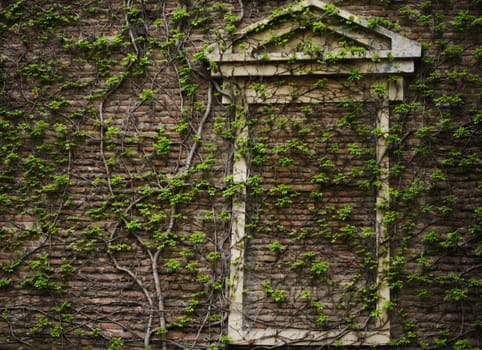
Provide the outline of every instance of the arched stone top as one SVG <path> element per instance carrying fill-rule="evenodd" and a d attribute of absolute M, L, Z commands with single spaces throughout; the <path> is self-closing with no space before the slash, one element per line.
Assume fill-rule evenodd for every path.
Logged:
<path fill-rule="evenodd" d="M 356 70 L 362 74 L 405 74 L 414 72 L 414 60 L 420 57 L 422 52 L 421 47 L 418 43 L 390 30 L 384 28 L 371 21 L 338 8 L 331 4 L 318 0 L 303 0 L 280 10 L 276 10 L 268 17 L 245 28 L 232 36 L 230 41 L 212 45 L 209 49 L 208 58 L 219 65 L 212 73 L 213 76 L 233 77 L 240 76 L 314 75 L 333 75 L 348 74 Z"/>

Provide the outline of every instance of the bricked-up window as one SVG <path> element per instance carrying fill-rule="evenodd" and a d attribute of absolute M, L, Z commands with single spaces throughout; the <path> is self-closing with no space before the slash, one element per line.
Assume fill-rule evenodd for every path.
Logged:
<path fill-rule="evenodd" d="M 234 344 L 299 345 L 315 344 L 358 345 L 387 344 L 390 340 L 390 325 L 387 308 L 391 297 L 386 280 L 390 250 L 386 214 L 389 208 L 388 185 L 389 161 L 386 138 L 389 130 L 389 102 L 403 99 L 403 74 L 414 72 L 414 59 L 422 54 L 419 44 L 319 0 L 304 0 L 246 28 L 230 43 L 212 47 L 209 58 L 218 64 L 212 75 L 230 83 L 232 96 L 223 100 L 228 104 L 237 106 L 233 181 L 239 191 L 233 196 L 232 214 L 230 292 L 228 335 Z"/>
<path fill-rule="evenodd" d="M 347 321 L 362 324 L 369 322 L 368 317 L 377 304 L 364 300 L 364 292 L 376 284 L 375 233 L 376 229 L 375 214 L 376 193 L 374 161 L 376 157 L 376 137 L 372 132 L 376 127 L 376 106 L 368 103 L 355 103 L 348 106 L 327 103 L 318 104 L 251 106 L 249 128 L 251 147 L 247 196 L 244 282 L 245 296 L 243 300 L 246 326 L 311 329 L 329 329 L 347 325 Z M 267 291 L 268 286 L 281 292 L 279 301 Z"/>
<path fill-rule="evenodd" d="M 372 77 L 356 84 L 331 81 L 319 89 L 310 89 L 311 96 L 291 100 L 272 82 L 277 78 L 263 78 L 262 83 L 271 91 L 277 90 L 272 99 L 286 99 L 287 103 L 265 103 L 269 98 L 255 90 L 245 89 L 244 94 L 250 104 L 239 118 L 233 168 L 234 182 L 246 185 L 233 199 L 233 223 L 231 249 L 231 272 L 232 294 L 228 327 L 230 336 L 238 343 L 279 344 L 286 342 L 293 344 L 381 344 L 389 341 L 389 321 L 386 307 L 389 300 L 386 276 L 389 251 L 386 226 L 383 221 L 388 199 L 388 162 L 385 140 L 388 124 L 388 97 L 367 94 L 373 84 L 382 84 Z M 302 82 L 312 87 L 310 77 Z M 293 78 L 290 87 L 299 79 Z"/>

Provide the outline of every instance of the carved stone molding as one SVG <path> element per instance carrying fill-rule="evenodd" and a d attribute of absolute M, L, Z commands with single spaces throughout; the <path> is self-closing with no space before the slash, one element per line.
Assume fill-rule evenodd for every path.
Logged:
<path fill-rule="evenodd" d="M 421 46 L 413 41 L 377 25 L 371 25 L 369 21 L 319 0 L 304 0 L 281 10 L 233 35 L 228 42 L 218 43 L 209 48 L 208 58 L 218 66 L 211 73 L 213 77 L 230 81 L 241 93 L 236 102 L 225 98 L 223 102 L 256 104 L 269 103 L 331 103 L 346 100 L 373 102 L 374 95 L 370 87 L 375 84 L 385 87 L 384 94 L 376 96 L 378 106 L 376 125 L 381 134 L 376 141 L 376 159 L 381 169 L 378 180 L 380 184 L 376 194 L 376 243 L 378 298 L 376 309 L 378 315 L 376 331 L 359 331 L 342 329 L 323 331 L 291 329 L 252 328 L 246 325 L 243 312 L 246 206 L 246 192 L 239 193 L 233 200 L 233 220 L 231 242 L 231 273 L 230 312 L 228 322 L 228 335 L 235 344 L 259 344 L 270 345 L 293 344 L 301 345 L 338 343 L 348 345 L 376 345 L 387 344 L 390 340 L 390 323 L 387 307 L 391 297 L 386 277 L 389 262 L 388 230 L 384 221 L 384 215 L 389 201 L 388 186 L 389 163 L 386 139 L 389 129 L 389 101 L 403 101 L 403 75 L 414 72 L 415 60 L 421 56 Z M 249 169 L 246 156 L 237 148 L 233 170 L 234 183 L 246 184 Z M 364 78 L 351 84 L 351 90 L 346 88 L 346 77 L 356 71 Z M 246 119 L 238 130 L 236 143 L 249 136 Z M 327 82 L 322 89 L 313 88 L 319 78 L 326 78 Z M 262 95 L 255 88 L 261 81 L 265 89 Z M 279 79 L 290 83 L 280 84 Z"/>

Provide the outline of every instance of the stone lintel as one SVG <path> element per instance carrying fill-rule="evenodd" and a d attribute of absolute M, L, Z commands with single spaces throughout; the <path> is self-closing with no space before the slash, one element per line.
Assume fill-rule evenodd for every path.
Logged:
<path fill-rule="evenodd" d="M 322 64 L 315 62 L 297 62 L 292 64 L 269 62 L 256 63 L 248 61 L 244 62 L 240 61 L 220 64 L 219 70 L 211 72 L 213 77 L 232 77 L 253 76 L 257 77 L 268 76 L 293 76 L 316 75 L 320 76 L 339 75 L 347 75 L 356 70 L 361 74 L 402 74 L 411 73 L 415 70 L 413 61 L 408 60 L 393 62 L 383 61 L 385 62 L 355 62 L 346 60 L 333 64 Z"/>
<path fill-rule="evenodd" d="M 265 79 L 261 83 L 266 89 L 262 92 L 258 91 L 249 77 L 238 77 L 236 84 L 242 93 L 243 97 L 248 104 L 253 104 L 272 103 L 276 104 L 283 103 L 336 103 L 349 100 L 357 102 L 370 101 L 374 99 L 375 95 L 372 89 L 372 85 L 385 85 L 388 92 L 387 96 L 389 101 L 402 101 L 404 97 L 404 90 L 403 77 L 398 76 L 396 80 L 388 80 L 379 76 L 363 77 L 360 81 L 348 83 L 334 79 L 327 80 L 325 84 L 321 87 L 316 88 L 314 87 L 319 77 L 313 76 L 304 78 L 302 77 L 295 77 L 289 80 L 292 82 L 297 82 L 296 78 L 303 79 L 303 84 L 296 85 L 292 84 L 279 84 L 278 82 Z M 228 97 L 223 97 L 222 103 L 227 104 L 232 102 Z M 255 85 L 258 82 L 254 80 Z"/>

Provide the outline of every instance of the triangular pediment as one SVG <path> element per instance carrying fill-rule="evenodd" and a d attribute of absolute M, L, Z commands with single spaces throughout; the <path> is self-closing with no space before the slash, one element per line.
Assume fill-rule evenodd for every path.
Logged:
<path fill-rule="evenodd" d="M 275 11 L 268 17 L 250 26 L 235 34 L 228 43 L 224 43 L 222 48 L 218 45 L 212 46 L 209 55 L 210 60 L 218 63 L 219 70 L 212 75 L 232 76 L 255 75 L 253 71 L 258 71 L 260 75 L 271 75 L 283 72 L 293 75 L 320 74 L 341 74 L 357 69 L 364 73 L 375 73 L 392 74 L 413 72 L 414 68 L 413 60 L 421 56 L 421 46 L 416 42 L 384 28 L 371 21 L 337 8 L 333 5 L 319 0 L 303 0 L 285 8 Z M 253 65 L 263 65 L 265 69 L 253 68 Z M 342 62 L 341 67 L 335 68 L 338 62 Z"/>

